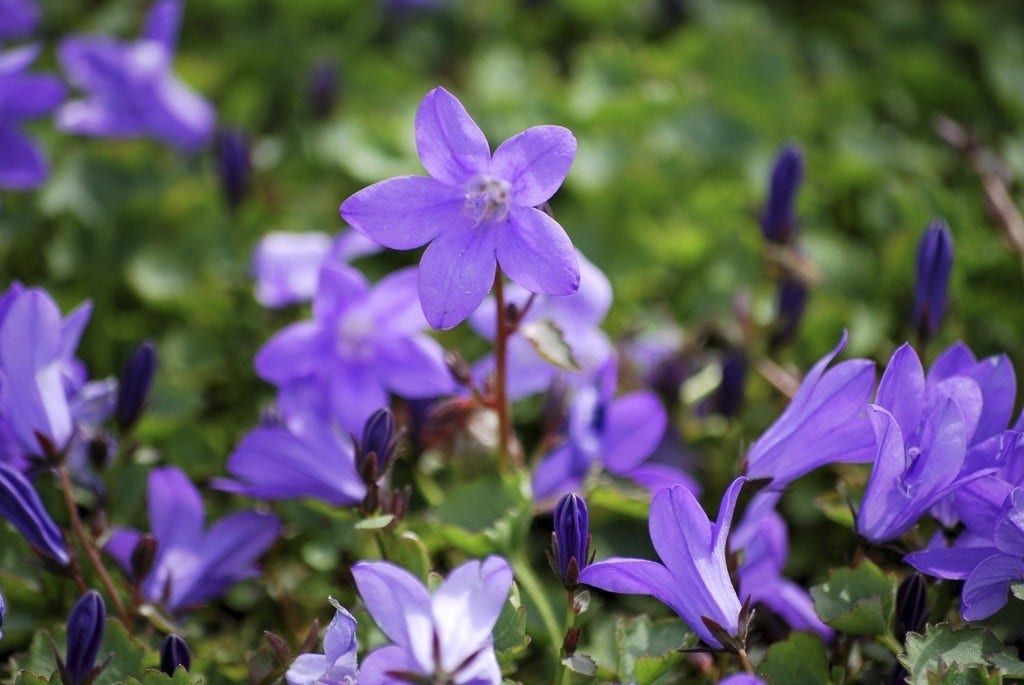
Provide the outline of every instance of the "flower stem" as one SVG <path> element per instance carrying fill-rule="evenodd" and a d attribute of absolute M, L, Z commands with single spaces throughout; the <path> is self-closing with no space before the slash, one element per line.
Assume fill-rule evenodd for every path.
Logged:
<path fill-rule="evenodd" d="M 499 453 L 499 465 L 502 471 L 506 472 L 512 467 L 517 467 L 521 464 L 516 463 L 510 446 L 511 438 L 511 412 L 507 390 L 507 339 L 511 331 L 506 319 L 507 312 L 504 298 L 502 274 L 497 268 L 493 288 L 496 305 L 496 329 L 494 349 L 495 363 L 495 409 L 498 415 L 499 429 L 498 443 Z"/>
<path fill-rule="evenodd" d="M 898 657 L 904 650 L 903 645 L 893 636 L 891 632 L 887 632 L 884 634 L 878 636 L 879 642 L 892 652 L 892 653 Z"/>
<path fill-rule="evenodd" d="M 569 589 L 567 596 L 568 603 L 567 605 L 564 634 L 567 638 L 570 631 L 574 628 L 576 613 L 574 609 L 575 597 L 575 589 Z M 572 671 L 560 661 L 558 666 L 562 671 L 560 681 L 562 685 L 571 685 L 572 679 Z"/>
<path fill-rule="evenodd" d="M 550 639 L 552 651 L 556 664 L 560 664 L 561 636 L 557 621 L 548 596 L 544 590 L 539 579 L 523 555 L 519 553 L 511 556 L 511 559 L 514 575 L 520 586 L 535 605 Z"/>
<path fill-rule="evenodd" d="M 740 649 L 737 654 L 744 668 L 748 674 L 753 675 L 757 675 L 750 661 L 745 649 Z"/>
<path fill-rule="evenodd" d="M 98 576 L 100 581 L 111 600 L 126 630 L 132 633 L 132 623 L 128 613 L 109 575 L 106 570 L 92 541 L 86 532 L 78 513 L 77 506 L 74 500 L 71 481 L 65 466 L 59 465 L 57 469 L 62 492 L 69 513 L 72 530 Z"/>

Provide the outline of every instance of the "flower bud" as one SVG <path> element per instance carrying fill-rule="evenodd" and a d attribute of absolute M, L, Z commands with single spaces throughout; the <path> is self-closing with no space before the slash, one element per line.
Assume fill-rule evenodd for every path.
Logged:
<path fill-rule="evenodd" d="M 787 245 L 792 243 L 795 235 L 795 202 L 796 194 L 802 181 L 803 171 L 803 158 L 800 149 L 794 145 L 789 145 L 778 154 L 772 170 L 768 195 L 760 222 L 765 239 L 776 244 Z"/>
<path fill-rule="evenodd" d="M 775 349 L 787 343 L 793 338 L 804 312 L 808 295 L 808 291 L 805 285 L 798 280 L 790 279 L 785 279 L 779 285 L 777 301 L 777 315 L 774 329 L 770 337 L 769 344 L 771 348 Z"/>
<path fill-rule="evenodd" d="M 132 551 L 130 559 L 132 576 L 135 583 L 139 584 L 144 580 L 151 570 L 155 559 L 158 547 L 158 543 L 155 537 L 150 534 L 143 534 L 136 543 Z"/>
<path fill-rule="evenodd" d="M 896 598 L 896 620 L 895 633 L 897 638 L 902 642 L 908 632 L 919 632 L 923 629 L 928 615 L 927 608 L 927 585 L 924 577 L 921 573 L 915 572 L 905 577 L 898 587 Z"/>
<path fill-rule="evenodd" d="M 742 351 L 734 350 L 727 353 L 722 361 L 721 380 L 715 395 L 714 406 L 718 413 L 727 417 L 735 417 L 743 407 L 747 365 L 746 359 Z"/>
<path fill-rule="evenodd" d="M 590 552 L 589 515 L 585 501 L 576 494 L 567 494 L 559 501 L 554 510 L 553 555 L 563 586 L 569 589 L 576 587 L 580 573 L 590 562 Z"/>
<path fill-rule="evenodd" d="M 0 462 L 0 516 L 9 520 L 36 551 L 51 558 L 62 566 L 69 566 L 71 559 L 65 547 L 61 533 L 45 509 L 37 492 L 21 472 Z"/>
<path fill-rule="evenodd" d="M 71 685 L 79 685 L 86 682 L 94 668 L 103 638 L 106 618 L 106 609 L 102 597 L 93 589 L 83 595 L 70 612 L 67 625 L 66 648 L 66 669 Z"/>
<path fill-rule="evenodd" d="M 175 671 L 178 666 L 182 666 L 186 671 L 190 670 L 191 664 L 191 656 L 190 651 L 185 641 L 179 636 L 175 634 L 171 634 L 166 636 L 161 645 L 160 654 L 160 670 L 169 676 L 173 676 Z"/>
<path fill-rule="evenodd" d="M 307 92 L 311 110 L 315 118 L 323 120 L 329 117 L 336 103 L 338 92 L 338 71 L 334 64 L 323 62 L 315 65 L 311 70 L 308 79 L 308 87 Z"/>
<path fill-rule="evenodd" d="M 147 340 L 139 345 L 128 360 L 124 368 L 119 384 L 115 415 L 118 425 L 124 430 L 134 425 L 143 412 L 155 371 L 156 363 L 156 355 L 153 343 Z"/>
<path fill-rule="evenodd" d="M 395 444 L 394 440 L 395 426 L 394 416 L 387 408 L 376 410 L 368 419 L 365 424 L 357 456 L 357 469 L 367 484 L 375 483 L 387 470 L 390 466 Z"/>
<path fill-rule="evenodd" d="M 953 263 L 953 246 L 951 234 L 947 225 L 941 220 L 934 220 L 926 230 L 919 244 L 917 252 L 917 276 L 914 309 L 914 325 L 920 336 L 925 339 L 931 337 L 938 329 L 944 314 L 947 289 Z"/>
<path fill-rule="evenodd" d="M 223 195 L 230 210 L 235 211 L 247 193 L 251 172 L 251 165 L 249 151 L 245 136 L 240 129 L 229 128 L 221 131 L 216 143 L 217 164 Z"/>

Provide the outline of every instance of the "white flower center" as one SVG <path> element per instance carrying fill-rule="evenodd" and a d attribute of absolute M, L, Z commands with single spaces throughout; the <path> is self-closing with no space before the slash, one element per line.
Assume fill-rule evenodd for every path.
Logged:
<path fill-rule="evenodd" d="M 511 199 L 511 184 L 504 180 L 485 175 L 478 175 L 469 182 L 466 189 L 466 210 L 474 219 L 477 225 L 485 221 L 500 221 L 507 216 Z"/>
<path fill-rule="evenodd" d="M 345 313 L 339 320 L 337 329 L 336 348 L 341 357 L 352 359 L 359 359 L 368 357 L 371 352 L 371 346 L 369 340 L 375 326 L 374 320 L 371 313 L 360 308 Z"/>

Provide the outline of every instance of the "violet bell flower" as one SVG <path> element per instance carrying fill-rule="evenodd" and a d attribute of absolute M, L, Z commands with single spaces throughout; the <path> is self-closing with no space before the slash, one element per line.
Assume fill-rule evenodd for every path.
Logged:
<path fill-rule="evenodd" d="M 482 561 L 469 561 L 455 568 L 437 588 L 430 592 L 421 581 L 406 570 L 387 562 L 359 562 L 351 568 L 356 585 L 369 613 L 392 644 L 375 650 L 364 659 L 359 675 L 359 685 L 397 684 L 406 683 L 416 676 L 437 677 L 439 682 L 470 683 L 477 685 L 498 685 L 502 680 L 492 643 L 492 632 L 511 588 L 512 572 L 507 562 L 499 556 L 490 556 Z"/>
<path fill-rule="evenodd" d="M 217 597 L 240 580 L 258 575 L 255 562 L 277 538 L 281 525 L 275 516 L 249 511 L 231 514 L 204 531 L 204 508 L 198 491 L 181 470 L 171 467 L 152 469 L 148 481 L 148 505 L 150 524 L 158 545 L 152 569 L 142 583 L 142 593 L 149 602 L 161 602 L 174 613 Z M 114 531 L 104 549 L 130 574 L 132 552 L 142 536 L 138 531 L 118 527 Z"/>
<path fill-rule="evenodd" d="M 503 142 L 492 155 L 484 134 L 455 97 L 442 87 L 426 94 L 416 114 L 415 135 L 420 159 L 430 176 L 404 176 L 382 181 L 356 193 L 341 205 L 340 212 L 345 221 L 376 242 L 393 249 L 413 249 L 429 242 L 419 264 L 419 298 L 427 320 L 433 328 L 450 329 L 465 320 L 486 296 L 495 278 L 496 264 L 514 282 L 534 293 L 565 296 L 578 290 L 581 274 L 572 244 L 560 224 L 536 207 L 552 198 L 566 176 L 576 153 L 576 140 L 568 129 L 557 126 L 535 126 Z"/>
<path fill-rule="evenodd" d="M 358 642 L 356 635 L 357 620 L 344 608 L 336 603 L 336 614 L 326 629 L 323 640 L 324 654 L 300 654 L 285 673 L 285 679 L 288 685 L 355 685 L 359 676 L 357 660 Z"/>
<path fill-rule="evenodd" d="M 678 485 L 660 490 L 652 499 L 649 520 L 650 537 L 662 563 L 638 559 L 612 558 L 589 565 L 580 573 L 580 583 L 615 593 L 650 595 L 672 608 L 706 644 L 714 648 L 725 647 L 709 626 L 709 622 L 716 624 L 730 637 L 739 636 L 741 603 L 729 575 L 726 558 L 728 534 L 737 499 L 746 479 L 741 477 L 733 481 L 724 494 L 716 522 L 712 523 L 690 491 Z"/>

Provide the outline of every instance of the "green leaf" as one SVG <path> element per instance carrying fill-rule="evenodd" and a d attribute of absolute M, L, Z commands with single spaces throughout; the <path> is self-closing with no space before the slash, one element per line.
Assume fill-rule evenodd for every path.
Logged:
<path fill-rule="evenodd" d="M 113 654 L 111 661 L 94 682 L 94 685 L 113 685 L 124 682 L 128 677 L 137 676 L 143 673 L 145 663 L 155 663 L 158 659 L 155 653 L 151 652 L 142 644 L 129 636 L 119 621 L 112 618 L 108 618 L 105 629 L 104 638 L 96 661 L 100 662 Z"/>
<path fill-rule="evenodd" d="M 889 631 L 892 621 L 896 588 L 895 578 L 886 574 L 870 561 L 865 561 L 855 568 L 843 568 L 832 571 L 825 583 L 811 588 L 816 613 L 826 623 L 837 630 L 853 635 L 882 635 Z"/>
<path fill-rule="evenodd" d="M 517 583 L 513 582 L 509 598 L 505 603 L 492 633 L 493 637 L 493 647 L 499 663 L 504 672 L 526 649 L 532 640 L 526 632 L 527 624 L 527 616 L 526 607 L 522 604 Z"/>
<path fill-rule="evenodd" d="M 426 579 L 432 567 L 429 554 L 420 537 L 411 531 L 404 531 L 394 539 L 390 552 L 393 561 L 409 571 L 422 580 Z"/>
<path fill-rule="evenodd" d="M 29 675 L 36 674 L 51 674 L 55 672 L 57 667 L 54 659 L 50 636 L 47 631 L 41 630 L 35 633 L 29 646 L 27 654 L 20 658 L 11 658 L 11 672 L 27 671 Z M 60 649 L 64 643 L 64 633 L 62 629 L 58 635 L 54 635 L 53 640 Z"/>
<path fill-rule="evenodd" d="M 391 514 L 383 514 L 364 519 L 354 524 L 354 528 L 358 530 L 377 530 L 385 528 L 393 522 L 396 518 Z"/>
<path fill-rule="evenodd" d="M 182 666 L 178 666 L 175 671 L 173 676 L 169 676 L 159 670 L 152 668 L 147 669 L 142 675 L 141 680 L 133 678 L 129 678 L 126 682 L 130 685 L 134 684 L 145 685 L 192 685 L 193 681 L 191 676 Z"/>
<path fill-rule="evenodd" d="M 824 646 L 819 638 L 805 633 L 793 632 L 786 641 L 772 645 L 769 649 L 765 658 L 758 668 L 759 673 L 766 678 L 774 685 L 800 685 L 804 683 L 828 683 L 830 677 L 828 661 Z"/>
<path fill-rule="evenodd" d="M 45 685 L 49 683 L 48 679 L 25 670 L 20 670 L 14 682 L 17 685 Z"/>
<path fill-rule="evenodd" d="M 646 616 L 642 616 L 628 623 L 620 618 L 616 627 L 616 644 L 618 656 L 618 676 L 621 681 L 647 685 L 678 663 L 683 655 L 678 651 L 692 646 L 697 643 L 696 636 L 678 619 L 666 619 L 652 623 Z"/>
<path fill-rule="evenodd" d="M 925 634 L 910 633 L 907 638 L 905 654 L 900 656 L 900 660 L 910 675 L 909 682 L 913 685 L 933 683 L 964 683 L 987 682 L 987 676 L 994 669 L 996 674 L 1017 677 L 1024 677 L 1024 663 L 1018 659 L 1015 650 L 1004 645 L 990 632 L 979 628 L 966 627 L 953 631 L 948 624 L 929 625 Z M 978 675 L 986 675 L 979 681 Z M 981 674 L 975 673 L 980 668 Z"/>
<path fill-rule="evenodd" d="M 575 654 L 562 659 L 562 663 L 571 671 L 578 674 L 589 677 L 593 677 L 597 671 L 597 664 L 591 657 L 581 654 Z"/>
<path fill-rule="evenodd" d="M 539 355 L 548 362 L 560 368 L 571 371 L 581 371 L 582 369 L 574 358 L 572 350 L 566 341 L 562 330 L 553 322 L 547 319 L 522 323 L 518 330 L 528 341 Z"/>

